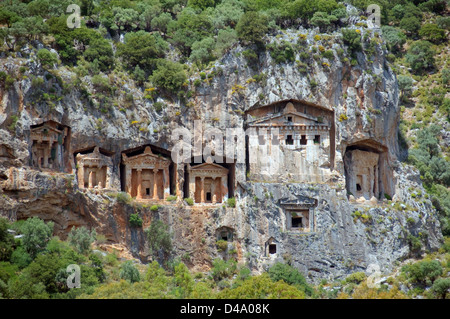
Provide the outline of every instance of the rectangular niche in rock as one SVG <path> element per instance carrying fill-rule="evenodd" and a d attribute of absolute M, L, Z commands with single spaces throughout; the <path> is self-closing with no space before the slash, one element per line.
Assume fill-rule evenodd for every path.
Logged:
<path fill-rule="evenodd" d="M 303 196 L 298 196 L 297 199 L 289 200 L 283 200 L 279 203 L 283 208 L 285 212 L 286 220 L 286 229 L 291 231 L 310 232 L 316 231 L 315 230 L 314 209 L 317 205 L 317 201 L 316 199 Z"/>
<path fill-rule="evenodd" d="M 112 180 L 113 164 L 111 156 L 114 153 L 108 153 L 111 155 L 103 155 L 99 147 L 95 147 L 93 151 L 89 153 L 76 152 L 76 160 L 78 187 L 84 189 L 112 189 Z"/>
<path fill-rule="evenodd" d="M 392 170 L 388 162 L 388 148 L 375 141 L 369 140 L 364 140 L 347 146 L 344 157 L 344 165 L 346 181 L 346 187 L 348 195 L 355 199 L 371 200 L 372 199 L 383 199 L 385 194 L 392 197 L 394 188 L 392 184 L 393 176 Z"/>
<path fill-rule="evenodd" d="M 187 169 L 189 178 L 189 189 L 190 197 L 193 198 L 196 204 L 216 204 L 224 202 L 228 198 L 229 192 L 229 169 L 226 168 L 218 164 L 212 163 L 204 163 L 196 165 L 188 165 Z"/>
<path fill-rule="evenodd" d="M 139 149 L 129 153 L 122 153 L 122 164 L 124 167 L 124 173 L 125 175 L 123 188 L 129 194 L 139 200 L 157 200 L 166 199 L 170 194 L 170 176 L 169 171 L 171 164 L 171 160 L 159 154 L 153 154 L 151 146 L 145 146 L 145 150 Z"/>
<path fill-rule="evenodd" d="M 31 166 L 41 169 L 49 169 L 71 173 L 71 169 L 69 160 L 70 146 L 70 128 L 54 121 L 50 120 L 37 125 L 33 125 L 30 127 L 31 153 Z"/>

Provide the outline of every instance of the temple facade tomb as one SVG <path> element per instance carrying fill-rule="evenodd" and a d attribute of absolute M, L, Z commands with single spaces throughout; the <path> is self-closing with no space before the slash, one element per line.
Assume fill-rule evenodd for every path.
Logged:
<path fill-rule="evenodd" d="M 247 118 L 247 127 L 251 129 L 247 139 L 248 169 L 251 179 L 257 181 L 281 181 L 310 182 L 324 182 L 328 180 L 334 164 L 335 143 L 334 138 L 334 112 L 308 103 L 289 100 L 249 110 Z"/>
<path fill-rule="evenodd" d="M 65 167 L 68 162 L 68 154 L 70 147 L 70 141 L 69 128 L 53 121 L 48 121 L 39 125 L 35 125 L 30 128 L 30 139 L 32 144 L 31 149 L 31 160 L 32 166 L 41 169 L 50 169 L 64 171 Z"/>
<path fill-rule="evenodd" d="M 356 150 L 347 151 L 345 155 L 345 161 L 348 163 L 347 168 L 346 176 L 347 190 L 356 198 L 364 198 L 369 201 L 372 197 L 379 198 L 379 166 L 378 167 L 379 159 L 379 154 L 372 152 L 360 150 L 356 149 Z"/>
<path fill-rule="evenodd" d="M 194 199 L 194 202 L 198 204 L 215 204 L 225 202 L 228 198 L 228 176 L 229 170 L 223 166 L 213 163 L 205 163 L 193 166 L 189 165 L 188 166 L 189 181 L 184 181 L 189 183 L 189 192 L 190 198 Z"/>
<path fill-rule="evenodd" d="M 371 200 L 387 198 L 392 198 L 395 192 L 393 170 L 389 156 L 388 148 L 376 141 L 367 139 L 346 146 L 343 160 L 346 184 L 347 195 L 351 198 L 362 200 Z"/>
<path fill-rule="evenodd" d="M 303 196 L 298 196 L 297 199 L 291 200 L 282 200 L 280 203 L 285 213 L 286 221 L 286 229 L 289 231 L 312 232 L 315 230 L 315 224 L 314 209 L 318 203 L 316 199 Z"/>
<path fill-rule="evenodd" d="M 85 154 L 78 153 L 76 156 L 78 187 L 84 189 L 112 189 L 112 181 L 113 163 L 111 157 L 104 155 L 100 152 L 99 147 L 95 147 L 93 152 Z"/>
<path fill-rule="evenodd" d="M 171 161 L 163 156 L 153 154 L 150 146 L 146 146 L 144 152 L 133 156 L 129 156 L 126 154 L 122 154 L 122 162 L 125 167 L 125 191 L 138 200 L 159 200 L 167 198 L 170 194 L 170 181 L 169 168 Z"/>

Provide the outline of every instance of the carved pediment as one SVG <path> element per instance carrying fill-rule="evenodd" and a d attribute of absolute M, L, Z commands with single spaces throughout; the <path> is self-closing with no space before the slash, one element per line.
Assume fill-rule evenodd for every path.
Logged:
<path fill-rule="evenodd" d="M 156 155 L 152 153 L 151 149 L 147 146 L 144 151 L 144 153 L 129 157 L 125 154 L 122 154 L 122 158 L 125 165 L 130 166 L 157 166 L 168 167 L 170 164 L 170 160 L 161 156 Z"/>
<path fill-rule="evenodd" d="M 322 125 L 316 117 L 315 117 L 298 112 L 288 112 L 286 113 L 280 113 L 267 116 L 263 118 L 257 119 L 250 124 L 250 126 L 274 126 L 297 125 Z M 291 122 L 288 122 L 286 118 L 291 117 Z"/>
<path fill-rule="evenodd" d="M 204 163 L 191 167 L 190 170 L 194 172 L 216 172 L 226 174 L 228 173 L 228 169 L 227 169 L 224 167 L 214 163 Z"/>
<path fill-rule="evenodd" d="M 78 153 L 76 157 L 77 161 L 78 162 L 82 165 L 87 166 L 102 166 L 106 165 L 107 166 L 112 165 L 112 159 L 109 157 L 100 153 L 99 148 L 100 147 L 95 147 L 93 152 L 92 153 L 84 154 Z"/>
<path fill-rule="evenodd" d="M 281 199 L 280 201 L 280 205 L 287 209 L 307 209 L 311 207 L 316 207 L 318 203 L 317 199 L 301 195 L 297 195 L 295 199 Z"/>

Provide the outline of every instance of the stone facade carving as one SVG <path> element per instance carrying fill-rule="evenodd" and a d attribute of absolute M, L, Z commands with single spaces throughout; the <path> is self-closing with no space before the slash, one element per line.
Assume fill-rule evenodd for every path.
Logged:
<path fill-rule="evenodd" d="M 151 199 L 156 200 L 167 198 L 170 194 L 170 183 L 169 168 L 171 161 L 164 157 L 153 154 L 150 146 L 146 146 L 143 153 L 133 156 L 128 157 L 126 154 L 122 154 L 122 159 L 125 166 L 125 191 L 138 200 L 147 200 Z"/>
<path fill-rule="evenodd" d="M 334 113 L 317 106 L 294 101 L 281 102 L 248 111 L 248 128 L 254 129 L 255 134 L 249 135 L 248 144 L 249 165 L 250 179 L 257 181 L 326 182 L 329 178 L 331 171 L 334 166 Z"/>
<path fill-rule="evenodd" d="M 208 203 L 212 204 L 221 203 L 228 199 L 228 169 L 214 163 L 204 163 L 194 166 L 188 165 L 189 179 L 189 190 L 190 198 L 194 199 L 194 203 Z"/>
<path fill-rule="evenodd" d="M 280 203 L 283 208 L 285 212 L 286 218 L 286 229 L 291 231 L 312 232 L 315 230 L 315 225 L 314 208 L 318 204 L 316 199 L 303 196 L 298 196 L 298 198 L 293 200 L 282 200 Z"/>
<path fill-rule="evenodd" d="M 109 189 L 113 188 L 111 178 L 113 170 L 113 163 L 111 157 L 101 154 L 98 147 L 95 147 L 93 153 L 83 154 L 79 153 L 76 155 L 77 167 L 77 176 L 79 188 L 90 189 L 94 188 L 99 189 Z"/>
<path fill-rule="evenodd" d="M 32 166 L 42 169 L 51 169 L 63 171 L 68 160 L 67 157 L 69 151 L 66 146 L 71 142 L 65 139 L 69 139 L 69 128 L 53 121 L 47 121 L 30 129 L 30 140 L 32 141 L 31 154 L 31 158 Z"/>

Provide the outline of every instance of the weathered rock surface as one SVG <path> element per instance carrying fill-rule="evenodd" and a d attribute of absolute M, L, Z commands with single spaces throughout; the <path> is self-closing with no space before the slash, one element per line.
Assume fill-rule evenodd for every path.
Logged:
<path fill-rule="evenodd" d="M 275 64 L 268 51 L 260 54 L 257 70 L 251 68 L 242 54 L 243 47 L 235 47 L 214 65 L 215 75 L 196 88 L 189 108 L 179 102 L 165 101 L 166 107 L 156 112 L 153 100 L 145 98 L 146 92 L 118 76 L 110 76 L 111 85 L 116 87 L 114 100 L 119 107 L 106 108 L 99 101 L 89 77 L 74 80 L 75 74 L 64 68 L 46 71 L 30 58 L 7 58 L 0 61 L 0 69 L 16 75 L 21 65 L 28 66 L 27 79 L 22 78 L 7 90 L 0 88 L 0 181 L 1 185 L 0 214 L 14 220 L 36 216 L 56 222 L 55 234 L 64 238 L 71 226 L 89 226 L 106 236 L 110 243 L 119 244 L 144 261 L 148 258 L 144 230 L 156 217 L 167 222 L 174 235 L 175 252 L 190 266 L 198 270 L 207 270 L 214 258 L 225 255 L 216 248 L 217 230 L 224 226 L 234 229 L 233 243 L 229 250 L 242 262 L 248 263 L 254 271 L 261 271 L 277 260 L 291 262 L 313 281 L 323 278 L 340 278 L 351 272 L 366 270 L 370 264 L 378 264 L 383 271 L 388 271 L 396 261 L 419 252 L 411 250 L 410 238 L 415 235 L 422 243 L 422 249 L 436 250 L 442 239 L 436 214 L 421 185 L 417 171 L 396 161 L 399 151 L 397 140 L 399 116 L 397 80 L 386 59 L 382 43 L 376 44 L 373 57 L 357 52 L 357 65 L 352 66 L 340 56 L 348 56 L 338 32 L 317 40 L 318 30 L 302 29 L 281 33 L 269 41 L 286 40 L 296 45 L 300 34 L 305 34 L 304 50 L 321 45 L 333 51 L 334 60 L 309 58 L 307 72 L 301 72 L 295 63 Z M 303 100 L 317 104 L 334 111 L 336 127 L 335 169 L 330 184 L 255 183 L 247 181 L 245 165 L 236 165 L 236 208 L 218 205 L 211 207 L 188 206 L 179 199 L 176 203 L 163 202 L 156 213 L 139 204 L 125 205 L 118 202 L 113 194 L 78 189 L 75 170 L 69 174 L 30 169 L 30 125 L 51 119 L 71 128 L 71 147 L 73 152 L 95 146 L 114 152 L 112 174 L 119 180 L 121 151 L 150 143 L 168 151 L 174 146 L 170 139 L 172 130 L 182 125 L 193 132 L 194 120 L 201 119 L 203 128 L 244 127 L 243 113 L 256 104 L 264 105 L 287 99 Z M 344 155 L 348 147 L 360 144 L 383 147 L 386 166 L 393 173 L 385 175 L 383 183 L 394 194 L 393 201 L 348 200 L 345 184 Z M 286 216 L 280 203 L 284 200 L 294 200 L 300 197 L 316 198 L 318 206 L 314 208 L 314 231 L 303 233 L 287 229 Z M 129 215 L 139 213 L 145 223 L 142 228 L 130 228 Z M 267 255 L 266 244 L 272 238 L 277 246 L 277 253 Z M 42 86 L 33 86 L 29 76 L 44 78 Z M 56 99 L 41 96 L 50 89 L 55 93 Z M 265 74 L 264 81 L 249 81 L 253 76 Z M 180 183 L 185 182 L 180 170 Z"/>

